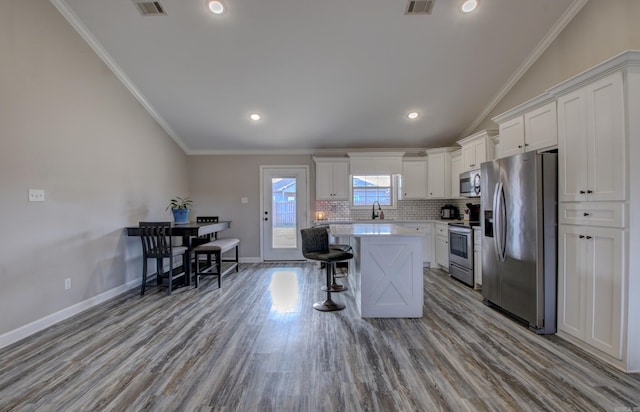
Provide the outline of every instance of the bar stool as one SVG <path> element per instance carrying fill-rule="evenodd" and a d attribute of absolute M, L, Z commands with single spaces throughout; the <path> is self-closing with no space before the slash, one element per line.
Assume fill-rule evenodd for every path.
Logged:
<path fill-rule="evenodd" d="M 335 311 L 344 309 L 345 305 L 341 303 L 337 303 L 332 300 L 331 293 L 337 291 L 332 288 L 333 277 L 332 275 L 335 269 L 335 263 L 353 258 L 353 254 L 340 250 L 330 249 L 327 229 L 323 227 L 317 227 L 313 228 L 301 229 L 302 245 L 302 250 L 303 256 L 307 259 L 323 262 L 326 267 L 326 286 L 322 288 L 327 294 L 325 300 L 314 303 L 313 308 L 319 311 Z M 347 290 L 344 285 L 340 291 Z"/>
<path fill-rule="evenodd" d="M 353 247 L 347 244 L 330 244 L 330 249 L 340 250 L 341 251 L 351 253 L 353 254 Z M 333 273 L 332 280 L 333 278 L 333 284 L 336 284 L 335 279 L 338 278 L 342 278 L 347 276 L 348 275 L 348 271 L 347 269 L 347 273 L 342 272 L 338 273 L 337 269 L 337 265 L 336 263 L 336 267 Z"/>

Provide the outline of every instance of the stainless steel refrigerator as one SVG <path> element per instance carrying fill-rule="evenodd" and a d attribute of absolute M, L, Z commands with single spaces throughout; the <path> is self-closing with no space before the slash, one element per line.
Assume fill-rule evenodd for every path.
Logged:
<path fill-rule="evenodd" d="M 556 302 L 557 262 L 556 254 L 557 234 L 557 154 L 529 152 L 481 164 L 481 227 L 483 236 L 482 243 L 482 292 L 485 303 L 500 309 L 528 324 L 531 329 L 540 334 L 552 334 L 556 332 Z"/>

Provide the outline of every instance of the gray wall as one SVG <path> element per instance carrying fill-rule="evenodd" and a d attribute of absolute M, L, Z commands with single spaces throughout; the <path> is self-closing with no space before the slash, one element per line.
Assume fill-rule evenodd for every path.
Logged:
<path fill-rule="evenodd" d="M 141 265 L 139 240 L 124 238 L 123 227 L 145 219 L 170 219 L 164 208 L 172 196 L 188 193 L 187 156 L 164 132 L 52 5 L 47 0 L 1 0 L 0 5 L 0 176 L 2 245 L 0 255 L 0 335 L 119 286 L 140 276 Z M 46 190 L 46 201 L 41 203 L 26 202 L 29 188 Z M 72 290 L 64 291 L 64 278 L 72 278 Z"/>
<path fill-rule="evenodd" d="M 260 254 L 260 227 L 261 223 L 260 196 L 260 166 L 283 165 L 309 165 L 309 189 L 310 193 L 309 204 L 310 212 L 315 212 L 315 169 L 312 157 L 308 155 L 223 155 L 218 156 L 190 156 L 189 161 L 189 175 L 191 194 L 194 201 L 194 213 L 202 215 L 217 215 L 223 220 L 232 220 L 231 230 L 225 231 L 224 236 L 233 236 L 241 239 L 240 256 L 246 259 L 258 258 Z M 248 204 L 241 204 L 241 197 L 248 197 Z"/>
<path fill-rule="evenodd" d="M 541 94 L 547 89 L 568 79 L 624 51 L 640 49 L 640 0 L 590 0 L 574 18 L 520 80 L 498 104 L 476 130 L 494 129 L 498 126 L 490 119 Z"/>

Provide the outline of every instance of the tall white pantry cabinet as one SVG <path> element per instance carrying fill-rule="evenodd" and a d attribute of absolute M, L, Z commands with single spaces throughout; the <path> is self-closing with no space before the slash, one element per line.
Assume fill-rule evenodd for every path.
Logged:
<path fill-rule="evenodd" d="M 628 372 L 640 372 L 640 214 L 637 210 L 640 206 L 640 52 L 627 51 L 547 91 L 557 99 L 558 141 L 558 221 L 558 335 L 613 365 Z"/>

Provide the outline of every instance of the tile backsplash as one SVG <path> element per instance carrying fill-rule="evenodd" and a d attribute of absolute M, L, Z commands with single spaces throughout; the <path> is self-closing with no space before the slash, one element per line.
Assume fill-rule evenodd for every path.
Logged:
<path fill-rule="evenodd" d="M 439 219 L 441 207 L 447 204 L 451 204 L 458 207 L 462 213 L 466 207 L 466 203 L 479 204 L 479 198 L 466 198 L 462 199 L 434 200 L 399 200 L 396 209 L 382 207 L 386 219 L 405 220 L 424 220 Z M 325 220 L 335 221 L 336 220 L 347 220 L 366 219 L 371 218 L 372 208 L 362 209 L 350 209 L 350 205 L 349 201 L 317 200 L 315 212 L 322 211 L 325 215 Z"/>

